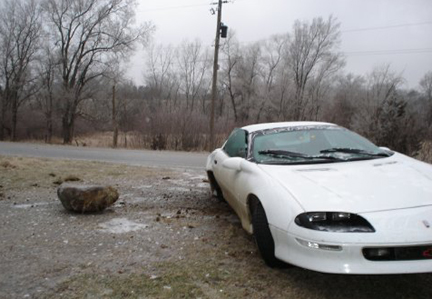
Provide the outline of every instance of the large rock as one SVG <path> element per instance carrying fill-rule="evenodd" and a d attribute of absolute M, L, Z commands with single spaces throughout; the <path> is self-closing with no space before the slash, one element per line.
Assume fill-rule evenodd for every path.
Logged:
<path fill-rule="evenodd" d="M 58 197 L 66 210 L 83 213 L 90 212 L 99 212 L 112 205 L 119 198 L 119 194 L 117 190 L 110 186 L 87 186 L 72 184 L 62 184 L 57 190 Z"/>

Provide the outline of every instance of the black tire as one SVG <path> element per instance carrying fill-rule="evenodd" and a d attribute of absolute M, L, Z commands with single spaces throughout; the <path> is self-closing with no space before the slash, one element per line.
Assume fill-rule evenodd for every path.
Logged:
<path fill-rule="evenodd" d="M 261 256 L 265 262 L 269 267 L 276 268 L 286 268 L 288 265 L 275 257 L 275 249 L 274 240 L 271 234 L 269 227 L 267 218 L 263 207 L 261 203 L 257 199 L 253 210 L 252 221 L 254 237 Z"/>
<path fill-rule="evenodd" d="M 213 172 L 209 172 L 211 171 L 207 172 L 209 181 L 211 185 L 211 189 L 215 194 L 214 196 L 220 200 L 220 201 L 225 202 L 222 191 L 214 176 Z"/>

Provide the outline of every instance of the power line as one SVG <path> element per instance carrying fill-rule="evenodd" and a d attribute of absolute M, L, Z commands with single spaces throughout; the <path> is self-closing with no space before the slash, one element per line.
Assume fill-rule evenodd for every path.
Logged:
<path fill-rule="evenodd" d="M 396 28 L 407 27 L 416 26 L 427 25 L 431 25 L 432 23 L 432 21 L 428 21 L 424 22 L 416 23 L 410 23 L 393 25 L 374 27 L 369 27 L 353 29 L 343 30 L 340 32 L 343 33 L 357 32 L 364 31 L 371 31 L 387 29 Z"/>
<path fill-rule="evenodd" d="M 362 51 L 342 52 L 344 54 L 348 56 L 372 56 L 379 55 L 408 54 L 409 54 L 432 53 L 432 48 L 419 48 L 415 49 L 405 49 L 385 50 L 378 50 Z"/>
<path fill-rule="evenodd" d="M 194 4 L 182 5 L 174 6 L 158 7 L 140 10 L 140 12 L 163 11 L 166 10 L 168 10 L 185 9 L 190 8 L 208 6 L 213 4 L 215 3 L 210 3 L 205 4 L 201 3 L 202 4 Z M 233 3 L 237 1 L 244 1 L 242 0 L 231 0 L 227 1 L 224 1 L 224 3 L 232 2 Z"/>
<path fill-rule="evenodd" d="M 415 26 L 428 25 L 432 25 L 432 21 L 424 21 L 426 22 L 412 23 L 393 25 L 375 27 L 359 28 L 346 30 L 342 30 L 341 33 L 357 32 L 364 31 L 382 30 L 387 29 L 404 27 Z M 272 36 L 258 40 L 254 41 L 239 41 L 239 43 L 244 44 L 260 42 L 264 41 L 269 40 L 271 39 L 273 35 L 277 35 L 279 34 L 272 34 Z"/>
<path fill-rule="evenodd" d="M 409 54 L 413 54 L 432 53 L 432 48 L 419 48 L 415 49 L 407 49 L 385 50 L 377 50 L 355 51 L 351 51 L 339 52 L 341 53 L 348 56 L 365 56 L 386 55 L 390 55 Z M 214 60 L 210 59 L 200 59 L 202 60 L 198 60 L 198 62 L 211 62 Z M 219 61 L 228 61 L 228 58 L 219 58 Z"/>
<path fill-rule="evenodd" d="M 181 9 L 192 8 L 196 7 L 209 6 L 209 4 L 192 4 L 188 5 L 172 6 L 171 6 L 156 8 L 152 8 L 141 10 L 139 11 L 142 12 L 161 11 L 170 10 Z"/>

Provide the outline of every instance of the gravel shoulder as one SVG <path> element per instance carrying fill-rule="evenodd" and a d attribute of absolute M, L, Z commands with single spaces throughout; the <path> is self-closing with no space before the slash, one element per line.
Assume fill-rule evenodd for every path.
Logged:
<path fill-rule="evenodd" d="M 259 256 L 252 238 L 242 230 L 240 222 L 228 205 L 211 196 L 205 174 L 199 170 L 151 168 L 108 163 L 0 156 L 0 298 L 251 298 L 432 298 L 432 274 L 380 276 L 350 276 L 322 274 L 293 267 L 281 270 L 266 267 Z M 120 191 L 120 198 L 115 205 L 102 213 L 85 215 L 66 212 L 57 197 L 56 190 L 61 182 L 79 179 L 82 184 L 97 184 L 112 185 Z"/>

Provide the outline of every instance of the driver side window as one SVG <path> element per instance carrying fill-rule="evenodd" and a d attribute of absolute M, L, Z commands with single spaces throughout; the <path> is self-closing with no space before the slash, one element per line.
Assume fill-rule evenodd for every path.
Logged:
<path fill-rule="evenodd" d="M 247 135 L 245 131 L 241 129 L 235 129 L 231 134 L 224 146 L 223 149 L 227 154 L 228 156 L 233 157 L 239 157 L 246 158 L 247 152 Z"/>

